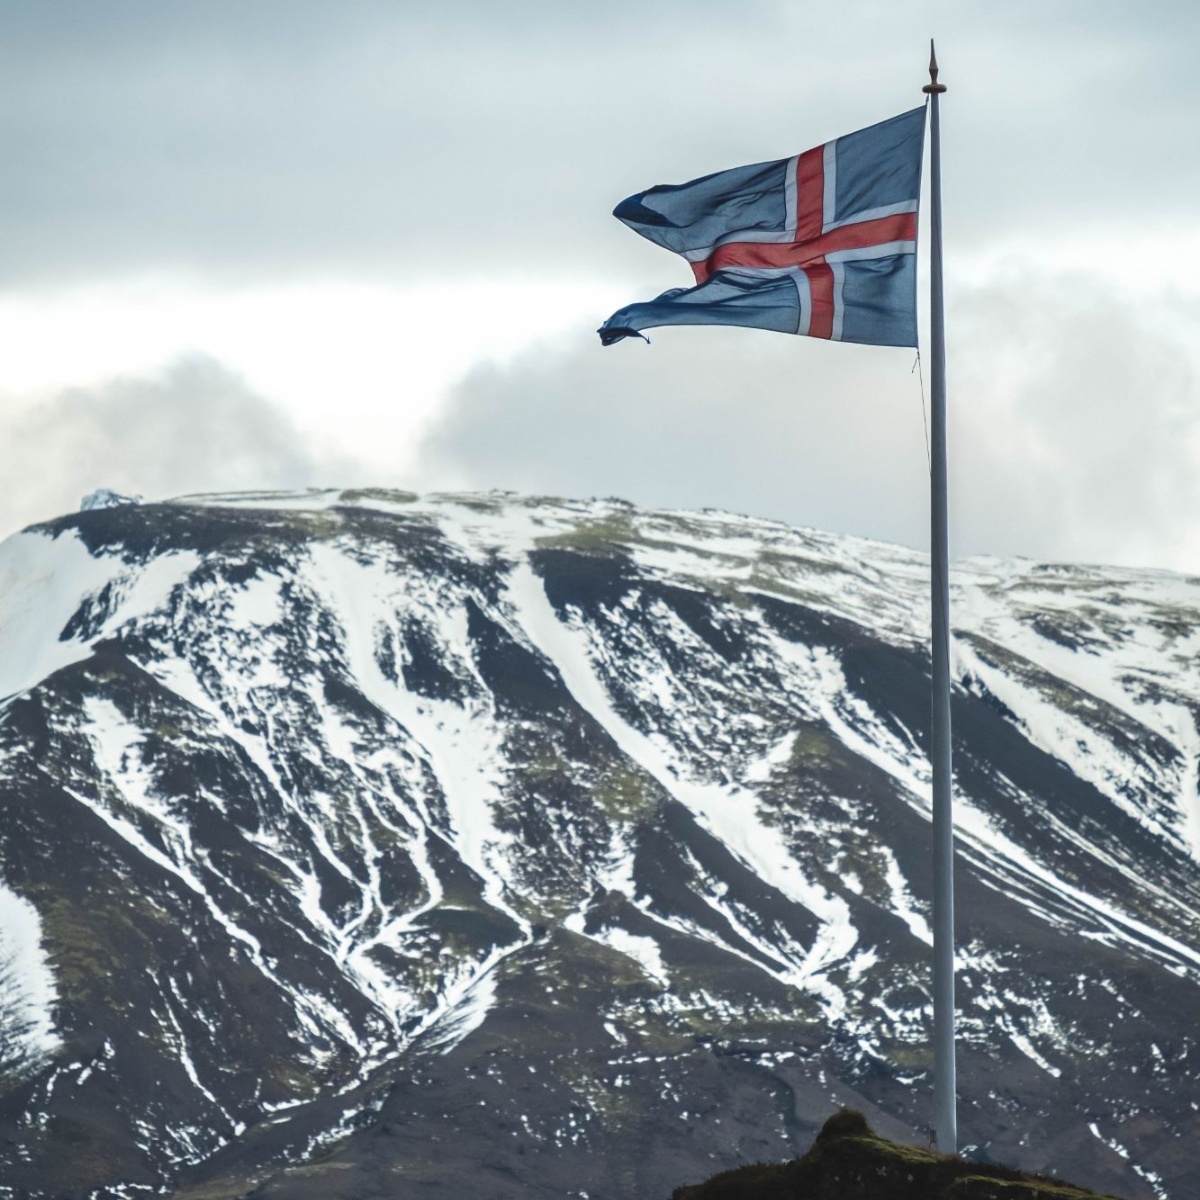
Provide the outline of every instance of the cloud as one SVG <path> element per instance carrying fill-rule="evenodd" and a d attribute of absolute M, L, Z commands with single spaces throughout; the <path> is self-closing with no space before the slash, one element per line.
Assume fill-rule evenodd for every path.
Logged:
<path fill-rule="evenodd" d="M 421 455 L 437 483 L 574 495 L 619 495 L 644 504 L 689 507 L 713 506 L 922 547 L 928 546 L 928 478 L 921 398 L 911 352 L 835 345 L 742 330 L 652 330 L 653 346 L 629 342 L 602 350 L 591 333 L 527 354 L 505 367 L 480 367 L 460 385 Z M 1044 276 L 1027 263 L 980 286 L 954 289 L 949 332 L 952 551 L 1200 569 L 1200 406 L 1195 363 L 1185 342 L 1168 334 L 1150 304 L 1137 318 L 1112 284 L 1095 277 Z"/>
<path fill-rule="evenodd" d="M 923 483 L 927 476 L 919 391 L 911 351 L 865 348 L 847 355 L 845 347 L 755 331 L 709 329 L 651 331 L 652 345 L 632 341 L 602 350 L 592 331 L 524 356 L 506 368 L 480 367 L 456 389 L 443 420 L 431 432 L 421 457 L 439 482 L 569 495 L 617 495 L 649 505 L 726 508 L 905 541 L 921 525 L 926 504 Z"/>
<path fill-rule="evenodd" d="M 1200 163 L 1177 151 L 1195 123 L 1200 87 L 1185 58 L 1200 23 L 1195 5 L 1169 4 L 1170 18 L 1150 20 L 1135 6 L 1092 2 L 1085 16 L 1026 0 L 988 6 L 925 0 L 915 7 L 857 0 L 852 21 L 843 9 L 750 0 L 737 7 L 699 0 L 573 5 L 537 0 L 507 6 L 464 0 L 447 6 L 319 0 L 181 0 L 171 3 L 0 0 L 6 36 L 0 50 L 0 141 L 6 146 L 6 186 L 0 199 L 3 280 L 56 282 L 173 269 L 231 278 L 353 276 L 411 283 L 466 274 L 629 274 L 645 262 L 644 249 L 606 217 L 614 203 L 629 192 L 742 162 L 783 156 L 921 102 L 925 45 L 913 28 L 936 28 L 949 95 L 944 109 L 950 239 L 961 247 L 1031 229 L 1044 238 L 1094 222 L 1190 220 Z"/>
<path fill-rule="evenodd" d="M 158 279 L 179 292 L 189 327 L 148 358 L 149 335 L 134 322 L 136 351 L 61 378 L 133 372 L 183 347 L 204 346 L 309 419 L 327 390 L 345 428 L 356 410 L 375 461 L 405 471 L 414 430 L 447 380 L 513 333 L 464 297 L 477 284 L 525 331 L 548 328 L 527 298 L 543 286 L 650 295 L 684 279 L 650 246 L 606 215 L 620 197 L 649 185 L 792 152 L 921 102 L 926 45 L 913 28 L 935 29 L 948 94 L 942 110 L 948 264 L 977 277 L 952 306 L 956 549 L 1186 563 L 1200 556 L 1193 522 L 1194 334 L 1169 332 L 1150 312 L 1163 279 L 1190 288 L 1200 158 L 1183 154 L 1200 111 L 1200 79 L 1188 61 L 1200 29 L 1200 6 L 1165 0 L 1154 11 L 1114 0 L 1071 6 L 856 0 L 850 9 L 765 0 L 566 5 L 554 0 L 413 5 L 386 0 L 184 0 L 156 7 L 137 0 L 0 0 L 0 141 L 6 146 L 6 186 L 0 194 L 0 299 L 18 314 L 80 290 L 112 304 L 113 287 Z M 717 504 L 924 545 L 926 507 L 919 393 L 906 354 L 804 345 L 765 336 L 664 332 L 652 346 L 599 350 L 584 331 L 503 367 L 480 368 L 455 390 L 447 416 L 428 443 L 429 477 L 570 492 L 620 492 L 650 503 Z M 262 420 L 249 464 L 215 451 L 189 484 L 178 432 L 205 418 L 143 396 L 144 424 L 164 437 L 109 438 L 103 417 L 134 403 L 120 389 L 180 390 L 182 375 L 100 386 L 6 418 L 13 521 L 72 506 L 104 460 L 108 483 L 150 492 L 319 479 L 327 460 L 244 383 L 213 380 L 213 438 L 234 410 Z M 286 290 L 327 294 L 340 319 L 235 321 L 244 338 L 224 337 L 204 312 L 234 312 L 233 298 Z M 1089 279 L 1081 302 L 1046 273 L 1069 243 L 1073 262 L 1111 261 L 1137 297 Z M 377 303 L 372 324 L 342 301 L 352 288 L 437 297 L 416 321 Z M 1014 247 L 1042 268 L 1020 281 L 987 274 Z M 84 343 L 79 325 L 51 323 L 57 343 Z M 337 349 L 311 370 L 295 344 Z M 73 440 L 92 421 L 105 459 Z M 52 347 L 31 355 L 56 365 L 73 357 Z"/>
<path fill-rule="evenodd" d="M 1178 301 L 1169 295 L 1145 299 L 1135 308 L 1116 286 L 1093 275 L 1048 276 L 1023 263 L 982 287 L 962 292 L 952 335 L 961 342 L 949 388 L 956 404 L 951 439 L 958 466 L 959 518 L 967 546 L 999 553 L 1168 566 L 1200 572 L 1200 395 L 1194 339 L 1171 332 Z"/>
<path fill-rule="evenodd" d="M 354 0 L 336 6 L 312 0 L 262 0 L 253 4 L 184 0 L 161 12 L 121 0 L 98 9 L 74 0 L 32 6 L 3 3 L 9 35 L 0 51 L 0 137 L 9 148 L 9 186 L 0 199 L 0 228 L 9 247 L 2 269 L 9 281 L 64 279 L 177 268 L 238 278 L 293 272 L 420 281 L 458 269 L 478 275 L 486 261 L 508 271 L 527 271 L 533 246 L 570 246 L 579 258 L 580 218 L 601 227 L 612 204 L 613 172 L 603 163 L 629 139 L 622 102 L 647 103 L 667 63 L 716 53 L 727 9 L 710 0 L 689 3 L 684 23 L 625 0 L 604 11 L 533 0 L 514 9 L 472 2 L 439 7 Z M 748 0 L 746 14 L 769 13 L 770 3 Z M 634 38 L 622 18 L 637 22 Z"/>
<path fill-rule="evenodd" d="M 68 390 L 15 411 L 11 402 L 0 425 L 0 478 L 5 479 L 0 531 L 5 534 L 26 524 L 76 509 L 82 496 L 101 486 L 154 499 L 201 491 L 303 487 L 342 482 L 358 474 L 354 464 L 324 453 L 303 435 L 284 412 L 249 389 L 243 380 L 209 357 L 182 358 L 156 378 L 122 378 Z"/>

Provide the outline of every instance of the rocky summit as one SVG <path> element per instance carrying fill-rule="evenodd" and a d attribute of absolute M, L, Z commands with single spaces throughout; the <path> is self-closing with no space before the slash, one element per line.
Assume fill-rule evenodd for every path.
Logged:
<path fill-rule="evenodd" d="M 653 1200 L 747 1162 L 795 1159 L 839 1105 L 860 1109 L 882 1136 L 925 1147 L 931 1115 L 927 559 L 905 549 L 742 517 L 492 495 L 431 497 L 370 490 L 212 496 L 100 506 L 15 534 L 0 553 L 0 1198 L 57 1200 L 391 1198 Z M 1200 1194 L 1200 652 L 1200 580 L 1159 573 L 973 559 L 953 572 L 960 1130 L 966 1158 L 1052 1175 L 1131 1200 L 1188 1200 Z"/>

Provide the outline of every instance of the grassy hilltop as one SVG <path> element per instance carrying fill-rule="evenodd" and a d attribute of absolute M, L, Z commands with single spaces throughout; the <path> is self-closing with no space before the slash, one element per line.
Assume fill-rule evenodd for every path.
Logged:
<path fill-rule="evenodd" d="M 957 1156 L 940 1155 L 932 1151 L 891 1142 L 876 1135 L 860 1112 L 844 1109 L 827 1120 L 811 1148 L 803 1157 L 779 1164 L 757 1164 L 722 1173 L 701 1184 L 679 1187 L 671 1200 L 1115 1200 L 1057 1180 L 992 1165 L 975 1164 Z"/>

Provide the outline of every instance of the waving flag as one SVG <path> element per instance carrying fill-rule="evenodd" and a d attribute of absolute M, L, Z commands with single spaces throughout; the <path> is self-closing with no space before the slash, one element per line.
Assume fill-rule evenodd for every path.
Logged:
<path fill-rule="evenodd" d="M 686 324 L 737 325 L 850 342 L 916 347 L 916 234 L 925 109 L 919 108 L 789 158 L 720 172 L 680 185 L 660 185 L 626 199 L 613 214 L 644 237 L 685 257 L 695 274 L 696 287 L 671 289 L 650 302 L 630 304 L 610 317 L 598 331 L 605 346 L 654 326 Z"/>

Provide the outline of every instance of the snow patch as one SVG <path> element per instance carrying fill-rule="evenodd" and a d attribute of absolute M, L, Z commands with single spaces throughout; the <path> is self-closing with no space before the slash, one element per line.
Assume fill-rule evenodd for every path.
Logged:
<path fill-rule="evenodd" d="M 40 916 L 32 903 L 0 882 L 0 1063 L 15 1064 L 18 1073 L 23 1065 L 36 1066 L 57 1051 L 62 1043 L 52 1019 L 58 998 L 55 982 L 43 944 Z"/>
<path fill-rule="evenodd" d="M 665 986 L 669 981 L 669 976 L 662 959 L 661 950 L 657 942 L 651 937 L 637 935 L 616 926 L 606 926 L 592 933 L 586 932 L 583 914 L 573 914 L 562 922 L 566 928 L 607 946 L 637 962 L 646 975 L 661 986 Z"/>

